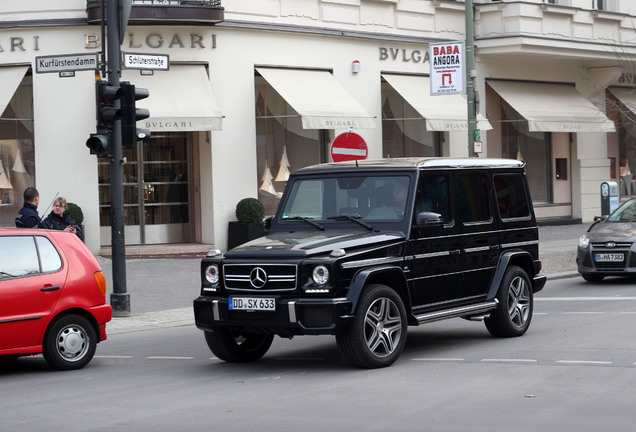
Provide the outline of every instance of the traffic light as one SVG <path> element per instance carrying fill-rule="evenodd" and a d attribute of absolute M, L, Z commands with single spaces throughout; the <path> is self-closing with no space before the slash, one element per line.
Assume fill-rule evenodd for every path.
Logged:
<path fill-rule="evenodd" d="M 145 119 L 149 117 L 150 113 L 148 109 L 140 108 L 136 108 L 136 101 L 149 97 L 149 91 L 144 88 L 138 88 L 128 82 L 121 82 L 123 92 L 122 107 L 121 107 L 123 116 L 122 125 L 122 149 L 130 149 L 140 140 L 149 138 L 151 134 L 148 129 L 137 128 L 137 121 Z"/>
<path fill-rule="evenodd" d="M 110 150 L 112 130 L 117 120 L 122 117 L 122 110 L 116 106 L 116 101 L 123 96 L 123 90 L 119 87 L 111 86 L 109 81 L 96 81 L 96 116 L 97 130 L 95 134 L 91 134 L 89 138 L 86 142 L 86 146 L 90 149 L 90 154 L 95 154 L 99 157 L 109 156 Z"/>

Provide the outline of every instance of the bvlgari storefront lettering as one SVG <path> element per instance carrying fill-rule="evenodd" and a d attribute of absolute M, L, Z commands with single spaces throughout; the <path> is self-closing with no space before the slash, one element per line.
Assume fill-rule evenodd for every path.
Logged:
<path fill-rule="evenodd" d="M 175 120 L 173 121 L 145 121 L 145 128 L 152 130 L 158 130 L 162 129 L 169 130 L 190 130 L 193 126 L 191 121 Z"/>
<path fill-rule="evenodd" d="M 153 33 L 149 34 L 144 38 L 132 33 L 128 35 L 128 45 L 124 48 L 141 48 L 143 47 L 155 49 L 164 48 L 177 48 L 216 49 L 216 34 L 205 35 L 197 33 L 192 33 L 184 35 L 177 33 L 166 36 L 160 33 Z M 101 47 L 100 40 L 100 36 L 96 34 L 85 34 L 85 48 L 90 49 L 96 49 Z"/>
<path fill-rule="evenodd" d="M 429 61 L 429 53 L 427 49 L 423 52 L 417 49 L 392 48 L 390 47 L 379 47 L 379 61 L 400 61 L 404 63 L 425 63 Z"/>
<path fill-rule="evenodd" d="M 7 41 L 0 40 L 0 53 L 5 52 L 5 46 L 10 52 L 21 51 L 27 51 L 27 49 L 31 49 L 34 51 L 39 51 L 39 36 L 33 36 L 33 41 L 27 41 L 22 37 L 9 37 Z"/>

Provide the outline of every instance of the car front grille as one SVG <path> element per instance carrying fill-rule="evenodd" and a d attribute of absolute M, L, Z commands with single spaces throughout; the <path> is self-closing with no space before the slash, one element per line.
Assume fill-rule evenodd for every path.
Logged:
<path fill-rule="evenodd" d="M 269 291 L 287 291 L 296 289 L 297 283 L 297 266 L 289 264 L 266 264 L 262 265 L 254 264 L 228 264 L 223 267 L 223 271 L 225 286 L 228 290 L 235 290 L 256 292 Z"/>
<path fill-rule="evenodd" d="M 594 261 L 594 267 L 600 270 L 615 271 L 619 271 L 624 270 L 628 267 L 632 267 L 636 266 L 636 254 L 630 254 L 630 249 L 633 243 L 621 242 L 613 243 L 613 247 L 607 247 L 608 242 L 602 243 L 592 243 L 591 256 L 592 258 L 597 253 L 619 253 L 624 255 L 625 260 L 621 262 L 602 262 Z"/>

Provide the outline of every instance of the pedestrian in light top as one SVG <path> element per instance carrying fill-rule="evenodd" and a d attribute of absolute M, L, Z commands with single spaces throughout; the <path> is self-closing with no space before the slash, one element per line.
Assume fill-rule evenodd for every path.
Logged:
<path fill-rule="evenodd" d="M 39 202 L 39 192 L 33 187 L 29 187 L 23 192 L 24 204 L 16 216 L 15 221 L 16 228 L 39 228 L 41 221 L 37 209 Z"/>
<path fill-rule="evenodd" d="M 42 228 L 59 230 L 76 234 L 84 242 L 84 235 L 77 223 L 69 214 L 66 210 L 68 206 L 66 198 L 58 197 L 53 204 L 53 209 L 49 215 L 42 221 L 41 226 Z"/>

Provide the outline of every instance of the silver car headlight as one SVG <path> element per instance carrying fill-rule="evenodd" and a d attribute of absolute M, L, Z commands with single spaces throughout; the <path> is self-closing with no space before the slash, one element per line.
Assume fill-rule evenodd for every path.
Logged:
<path fill-rule="evenodd" d="M 578 245 L 578 246 L 585 249 L 586 248 L 589 246 L 589 237 L 588 239 L 587 235 L 583 235 L 579 238 Z"/>
<path fill-rule="evenodd" d="M 312 274 L 312 278 L 314 282 L 318 285 L 324 285 L 328 283 L 329 279 L 329 271 L 326 266 L 321 265 L 314 267 Z"/>

